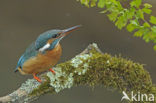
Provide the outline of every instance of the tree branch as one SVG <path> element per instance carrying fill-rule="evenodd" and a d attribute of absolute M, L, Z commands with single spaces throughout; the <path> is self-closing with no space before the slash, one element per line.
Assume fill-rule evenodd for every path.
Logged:
<path fill-rule="evenodd" d="M 58 64 L 54 69 L 56 73 L 55 75 L 50 72 L 48 72 L 44 73 L 39 76 L 43 82 L 41 83 L 40 83 L 33 79 L 29 79 L 24 83 L 22 84 L 20 88 L 16 90 L 12 93 L 0 98 L 0 102 L 5 103 L 28 103 L 37 99 L 42 95 L 48 93 L 57 93 L 62 90 L 73 87 L 73 86 L 86 85 L 93 87 L 99 85 L 101 85 L 107 88 L 116 89 L 120 90 L 118 91 L 120 92 L 125 91 L 129 95 L 131 91 L 145 93 L 156 94 L 156 87 L 152 82 L 151 78 L 148 72 L 144 69 L 143 65 L 138 63 L 134 63 L 133 61 L 125 59 L 120 56 L 114 56 L 114 57 L 106 53 L 104 54 L 102 53 L 95 43 L 93 43 L 88 46 L 84 51 L 70 60 L 65 62 L 65 63 Z"/>

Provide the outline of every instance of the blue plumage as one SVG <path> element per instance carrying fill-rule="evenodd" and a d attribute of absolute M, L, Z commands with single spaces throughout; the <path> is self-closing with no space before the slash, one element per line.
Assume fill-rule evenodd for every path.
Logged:
<path fill-rule="evenodd" d="M 29 59 L 36 56 L 37 55 L 39 51 L 38 50 L 43 47 L 43 46 L 47 44 L 47 42 L 49 39 L 57 37 L 58 33 L 62 31 L 60 30 L 50 30 L 48 31 L 43 33 L 39 36 L 35 42 L 34 42 L 27 48 L 25 52 L 20 58 L 18 62 L 16 67 L 15 72 L 18 71 L 18 66 L 19 68 L 20 66 L 21 70 L 24 63 L 25 62 Z M 52 50 L 55 46 L 59 40 L 60 39 L 58 39 L 54 40 L 54 41 L 47 50 Z M 44 51 L 43 54 L 45 53 Z"/>

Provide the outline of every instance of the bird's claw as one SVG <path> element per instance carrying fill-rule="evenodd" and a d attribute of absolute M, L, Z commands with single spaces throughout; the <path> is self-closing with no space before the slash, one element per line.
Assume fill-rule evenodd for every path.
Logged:
<path fill-rule="evenodd" d="M 40 78 L 35 75 L 37 74 L 33 74 L 34 79 L 35 79 L 39 82 L 41 83 L 42 82 Z"/>
<path fill-rule="evenodd" d="M 52 74 L 56 74 L 56 72 L 51 68 L 48 70 L 52 72 Z"/>

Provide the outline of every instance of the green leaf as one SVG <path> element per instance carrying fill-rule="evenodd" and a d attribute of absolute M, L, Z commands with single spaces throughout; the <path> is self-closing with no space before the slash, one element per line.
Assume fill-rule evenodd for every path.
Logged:
<path fill-rule="evenodd" d="M 130 20 L 131 24 L 136 25 L 134 26 L 139 27 L 140 26 L 138 20 L 136 19 L 134 20 Z"/>
<path fill-rule="evenodd" d="M 109 10 L 102 10 L 104 11 L 100 11 L 99 13 L 105 13 Z"/>
<path fill-rule="evenodd" d="M 118 19 L 115 24 L 119 29 L 122 29 L 127 23 L 127 17 L 126 19 L 124 15 L 123 15 L 119 17 L 118 18 Z"/>
<path fill-rule="evenodd" d="M 134 0 L 130 3 L 131 7 L 135 6 L 135 7 L 139 8 L 142 2 L 142 0 Z"/>
<path fill-rule="evenodd" d="M 91 0 L 91 4 L 90 2 L 91 7 L 97 6 L 96 5 L 97 0 Z"/>
<path fill-rule="evenodd" d="M 119 10 L 119 11 L 123 10 L 123 8 L 120 2 L 121 1 L 118 1 L 114 0 L 116 1 L 116 5 Z"/>
<path fill-rule="evenodd" d="M 132 1 L 130 4 L 131 7 L 135 6 L 135 4 L 136 6 L 135 1 Z"/>
<path fill-rule="evenodd" d="M 89 4 L 90 0 L 82 0 L 80 1 L 82 5 L 83 4 L 88 7 L 89 7 Z"/>
<path fill-rule="evenodd" d="M 141 30 L 139 30 L 135 32 L 134 35 L 134 36 L 138 37 L 142 37 L 143 33 L 143 31 Z"/>
<path fill-rule="evenodd" d="M 104 0 L 99 0 L 98 5 L 99 8 L 104 8 L 105 4 L 106 1 Z"/>
<path fill-rule="evenodd" d="M 130 7 L 129 11 L 128 9 L 126 13 L 127 13 L 127 19 L 132 19 L 135 15 L 135 13 L 136 9 L 132 7 L 131 9 Z"/>
<path fill-rule="evenodd" d="M 142 1 L 143 0 L 136 0 L 136 7 L 140 8 L 138 7 L 141 5 Z"/>
<path fill-rule="evenodd" d="M 150 24 L 147 22 L 146 22 L 142 25 L 145 27 L 150 27 Z"/>
<path fill-rule="evenodd" d="M 147 41 L 147 43 L 151 41 L 153 37 L 153 35 L 151 31 L 149 31 L 145 33 L 143 37 L 143 41 L 144 39 L 146 43 Z"/>
<path fill-rule="evenodd" d="M 144 6 L 146 8 L 151 8 L 153 6 L 151 4 L 145 3 Z"/>
<path fill-rule="evenodd" d="M 119 13 L 118 11 L 115 11 L 107 15 L 111 21 L 115 22 Z"/>
<path fill-rule="evenodd" d="M 137 12 L 138 19 L 139 18 L 140 18 L 144 20 L 144 15 L 142 10 L 140 8 Z"/>
<path fill-rule="evenodd" d="M 132 24 L 128 24 L 126 28 L 129 32 L 131 32 L 135 30 L 136 28 L 136 26 Z"/>
<path fill-rule="evenodd" d="M 150 23 L 155 24 L 156 24 L 156 17 L 155 16 L 151 16 L 150 19 Z"/>
<path fill-rule="evenodd" d="M 156 45 L 154 45 L 153 49 L 156 51 Z"/>
<path fill-rule="evenodd" d="M 144 8 L 141 10 L 147 14 L 151 14 L 152 10 L 147 8 Z"/>
<path fill-rule="evenodd" d="M 150 29 L 155 33 L 156 33 L 156 26 L 154 26 Z"/>
<path fill-rule="evenodd" d="M 143 41 L 144 39 L 146 43 L 150 42 L 150 39 L 148 34 L 147 34 L 143 36 Z"/>

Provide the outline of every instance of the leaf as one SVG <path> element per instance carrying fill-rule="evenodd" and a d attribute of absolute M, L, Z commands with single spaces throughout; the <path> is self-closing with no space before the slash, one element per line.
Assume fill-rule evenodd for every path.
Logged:
<path fill-rule="evenodd" d="M 144 39 L 146 43 L 150 42 L 150 39 L 148 34 L 147 34 L 143 36 L 143 41 Z"/>
<path fill-rule="evenodd" d="M 140 4 L 141 6 L 142 1 L 143 0 L 136 0 L 136 7 L 139 8 Z"/>
<path fill-rule="evenodd" d="M 146 8 L 151 8 L 153 6 L 151 4 L 145 3 L 144 6 Z"/>
<path fill-rule="evenodd" d="M 104 11 L 100 11 L 99 13 L 105 13 L 109 10 L 102 10 Z"/>
<path fill-rule="evenodd" d="M 146 22 L 142 25 L 145 27 L 150 27 L 150 24 Z"/>
<path fill-rule="evenodd" d="M 146 43 L 147 41 L 147 43 L 151 41 L 153 37 L 153 35 L 151 31 L 149 31 L 145 33 L 143 37 L 143 41 L 144 39 Z"/>
<path fill-rule="evenodd" d="M 124 15 L 123 15 L 119 17 L 118 18 L 118 19 L 115 24 L 119 29 L 122 29 L 127 23 L 127 17 L 126 19 Z"/>
<path fill-rule="evenodd" d="M 135 7 L 139 8 L 142 2 L 142 0 L 134 0 L 130 3 L 131 7 L 135 6 Z"/>
<path fill-rule="evenodd" d="M 156 45 L 154 45 L 153 49 L 156 51 Z"/>
<path fill-rule="evenodd" d="M 140 8 L 137 12 L 138 19 L 139 18 L 140 18 L 144 20 L 144 15 L 142 10 Z"/>
<path fill-rule="evenodd" d="M 123 10 L 123 8 L 120 2 L 121 1 L 116 1 L 117 9 L 118 7 L 119 11 Z"/>
<path fill-rule="evenodd" d="M 132 7 L 132 8 L 129 9 L 131 10 L 127 10 L 127 19 L 132 19 L 135 14 L 136 9 Z"/>
<path fill-rule="evenodd" d="M 96 6 L 97 0 L 91 0 L 91 4 L 90 2 L 91 7 L 92 7 Z"/>
<path fill-rule="evenodd" d="M 119 13 L 118 11 L 115 11 L 107 15 L 111 21 L 115 22 Z"/>
<path fill-rule="evenodd" d="M 139 30 L 135 32 L 134 35 L 134 36 L 138 37 L 142 37 L 143 33 L 143 31 L 141 30 Z"/>
<path fill-rule="evenodd" d="M 82 0 L 80 1 L 82 5 L 83 4 L 88 7 L 89 7 L 89 4 L 90 0 Z"/>
<path fill-rule="evenodd" d="M 156 24 L 156 17 L 154 16 L 150 16 L 150 23 L 155 24 Z"/>
<path fill-rule="evenodd" d="M 136 26 L 132 24 L 128 24 L 126 29 L 130 32 L 134 31 L 136 28 Z"/>
<path fill-rule="evenodd" d="M 150 29 L 155 33 L 156 33 L 156 26 L 154 26 Z"/>
<path fill-rule="evenodd" d="M 138 27 L 140 26 L 138 20 L 136 19 L 134 20 L 129 21 L 132 22 L 130 23 Z"/>
<path fill-rule="evenodd" d="M 135 1 L 132 1 L 130 4 L 131 7 L 135 6 Z"/>
<path fill-rule="evenodd" d="M 105 0 L 99 0 L 98 5 L 99 8 L 104 8 L 105 4 Z"/>
<path fill-rule="evenodd" d="M 147 8 L 144 8 L 141 10 L 147 14 L 151 14 L 152 10 Z"/>

